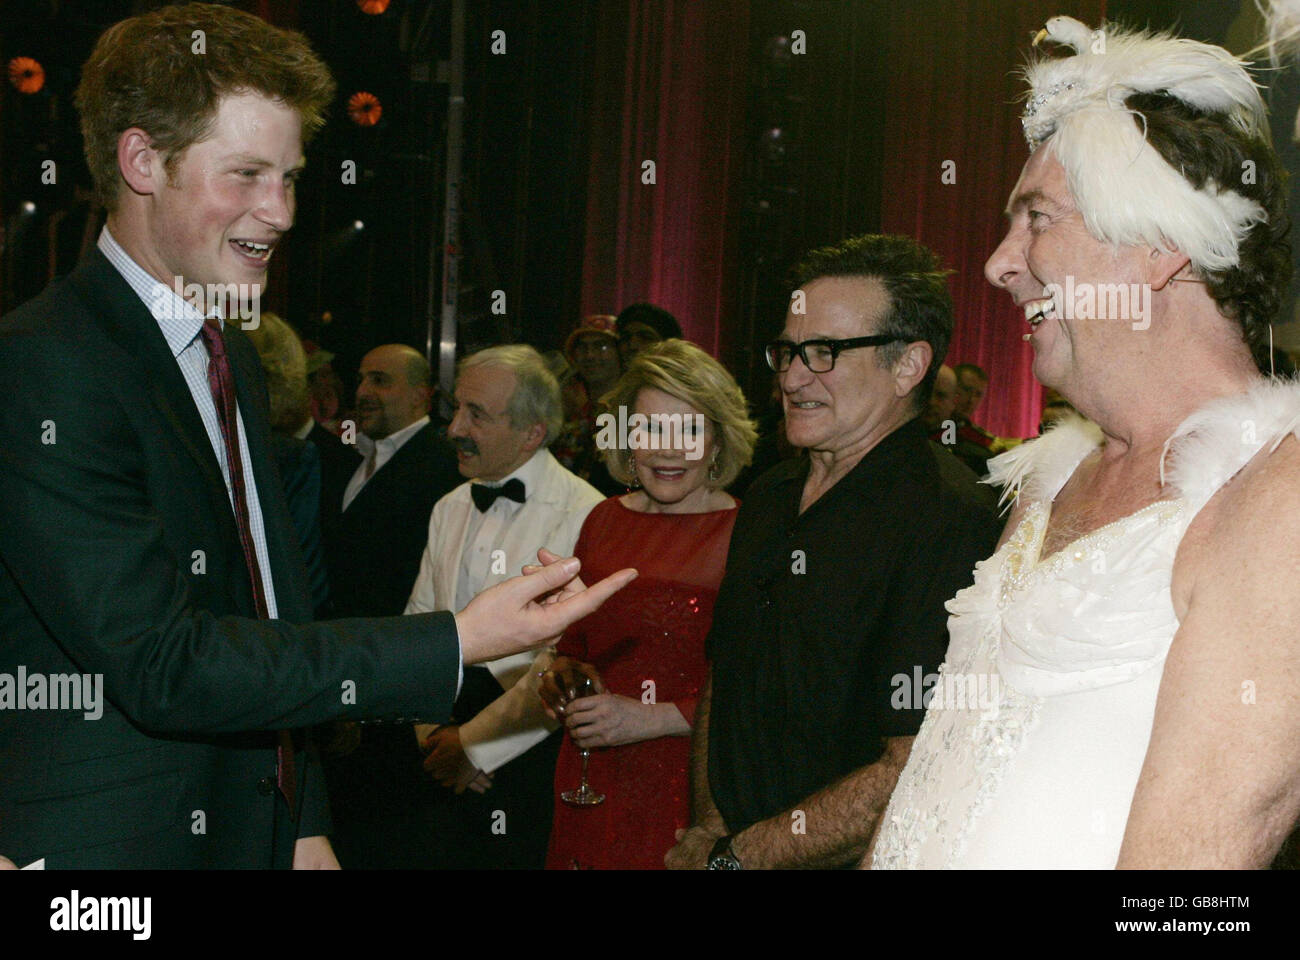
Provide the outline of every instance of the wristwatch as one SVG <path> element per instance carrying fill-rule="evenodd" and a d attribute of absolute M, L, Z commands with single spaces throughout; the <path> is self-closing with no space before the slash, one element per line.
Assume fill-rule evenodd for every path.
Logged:
<path fill-rule="evenodd" d="M 741 870 L 742 866 L 731 847 L 732 835 L 727 835 L 718 839 L 715 843 L 708 858 L 707 869 L 712 870 Z"/>

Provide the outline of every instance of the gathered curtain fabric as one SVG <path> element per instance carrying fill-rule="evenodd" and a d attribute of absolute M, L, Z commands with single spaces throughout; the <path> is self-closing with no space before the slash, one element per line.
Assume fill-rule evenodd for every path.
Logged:
<path fill-rule="evenodd" d="M 1042 404 L 1042 389 L 1032 375 L 1032 347 L 1021 338 L 1030 328 L 1006 292 L 992 286 L 983 275 L 984 264 L 1006 233 L 1003 210 L 1029 153 L 1019 121 L 1026 86 L 1017 74 L 1033 36 L 1049 17 L 1065 12 L 1094 27 L 1105 14 L 1106 0 L 1076 0 L 1066 6 L 1058 0 L 926 0 L 920 3 L 894 4 L 887 29 L 888 82 L 883 180 L 882 230 L 911 235 L 934 250 L 953 272 L 950 281 L 956 312 L 955 332 L 946 363 L 974 362 L 990 374 L 990 385 L 974 420 L 999 436 L 1027 437 L 1036 435 Z"/>
<path fill-rule="evenodd" d="M 598 6 L 590 102 L 588 183 L 582 285 L 582 313 L 616 313 L 630 302 L 648 299 L 678 315 L 686 336 L 717 357 L 727 355 L 737 297 L 737 260 L 748 62 L 749 0 L 627 0 Z M 1028 154 L 1019 119 L 1025 84 L 1017 76 L 1033 35 L 1049 17 L 1061 13 L 1061 0 L 918 0 L 906 3 L 881 3 L 879 42 L 886 65 L 884 128 L 860 133 L 883 142 L 881 231 L 911 235 L 937 252 L 950 268 L 957 327 L 946 363 L 978 363 L 992 378 L 975 421 L 1000 436 L 1035 436 L 1041 411 L 1042 389 L 1032 376 L 1032 349 L 1021 337 L 1029 329 L 1006 293 L 988 284 L 982 268 L 1006 231 L 1002 211 Z M 1068 13 L 1089 24 L 1100 24 L 1106 0 L 1072 0 Z"/>
<path fill-rule="evenodd" d="M 588 188 L 581 302 L 583 314 L 616 313 L 631 302 L 650 301 L 678 316 L 685 336 L 715 356 L 725 352 L 735 296 L 739 169 L 743 155 L 749 11 L 749 0 L 630 0 L 598 6 L 590 111 Z"/>

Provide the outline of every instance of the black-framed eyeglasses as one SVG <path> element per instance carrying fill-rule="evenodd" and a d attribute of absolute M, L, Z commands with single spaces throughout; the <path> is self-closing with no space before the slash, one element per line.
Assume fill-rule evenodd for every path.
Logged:
<path fill-rule="evenodd" d="M 824 373 L 833 370 L 838 355 L 845 350 L 882 345 L 898 341 L 900 337 L 885 335 L 873 335 L 862 337 L 839 339 L 810 339 L 797 344 L 788 340 L 778 340 L 766 345 L 765 354 L 768 365 L 775 372 L 784 372 L 789 369 L 794 357 L 797 353 L 811 373 Z"/>

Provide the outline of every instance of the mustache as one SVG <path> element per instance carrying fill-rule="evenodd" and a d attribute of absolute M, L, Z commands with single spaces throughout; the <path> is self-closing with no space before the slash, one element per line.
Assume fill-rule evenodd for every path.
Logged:
<path fill-rule="evenodd" d="M 458 451 L 470 455 L 477 455 L 479 452 L 477 445 L 474 441 L 468 438 L 451 438 L 453 444 Z"/>

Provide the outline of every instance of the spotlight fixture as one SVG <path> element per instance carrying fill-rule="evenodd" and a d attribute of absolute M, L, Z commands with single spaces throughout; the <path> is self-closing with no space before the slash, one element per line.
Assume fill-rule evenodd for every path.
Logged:
<path fill-rule="evenodd" d="M 19 56 L 10 60 L 8 64 L 8 74 L 11 84 L 22 94 L 35 94 L 44 87 L 45 71 L 39 62 L 31 57 Z"/>
<path fill-rule="evenodd" d="M 354 124 L 364 127 L 371 127 L 378 123 L 383 111 L 381 101 L 374 95 L 365 91 L 358 91 L 349 98 L 347 109 L 349 117 Z"/>
<path fill-rule="evenodd" d="M 357 6 L 363 13 L 376 16 L 384 13 L 388 8 L 390 4 L 390 0 L 357 0 Z"/>

